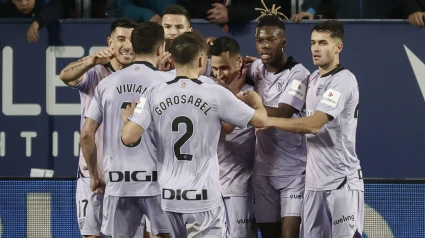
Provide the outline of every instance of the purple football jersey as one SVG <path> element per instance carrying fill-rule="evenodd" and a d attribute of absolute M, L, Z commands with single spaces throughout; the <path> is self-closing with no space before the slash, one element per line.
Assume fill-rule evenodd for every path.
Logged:
<path fill-rule="evenodd" d="M 297 175 L 303 173 L 306 168 L 306 143 L 305 136 L 301 134 L 283 131 L 274 128 L 271 128 L 258 132 L 257 139 L 254 172 L 259 175 L 264 176 L 280 176 Z M 260 59 L 251 64 L 249 68 L 248 74 L 254 81 L 256 85 L 255 90 L 261 97 L 265 106 L 277 108 L 281 103 L 287 104 L 299 111 L 293 114 L 293 118 L 301 117 L 301 111 L 304 106 L 309 72 L 302 64 L 298 63 L 291 57 L 289 57 L 284 67 L 280 70 L 274 73 L 267 72 L 266 68 Z"/>
<path fill-rule="evenodd" d="M 363 190 L 363 184 L 360 163 L 355 150 L 357 121 L 357 109 L 359 102 L 359 93 L 358 84 L 356 78 L 350 71 L 341 66 L 324 75 L 320 76 L 317 70 L 310 76 L 309 80 L 306 103 L 306 112 L 307 116 L 313 116 L 317 110 L 327 114 L 333 118 L 320 131 L 317 135 L 307 135 L 307 141 L 308 151 L 307 158 L 306 189 L 313 190 L 329 190 L 336 189 L 346 179 L 349 186 L 353 189 Z"/>
<path fill-rule="evenodd" d="M 229 91 L 220 85 L 204 83 L 197 79 L 189 79 L 185 77 L 176 77 L 176 79 L 151 88 L 146 94 L 146 98 L 142 98 L 130 120 L 138 124 L 143 128 L 148 128 L 152 124 L 155 130 L 156 141 L 158 142 L 158 158 L 159 180 L 162 191 L 162 210 L 173 212 L 186 213 L 205 212 L 221 206 L 222 202 L 219 175 L 219 168 L 217 156 L 217 148 L 222 121 L 241 127 L 245 127 L 254 115 L 254 110 L 239 100 Z"/>
<path fill-rule="evenodd" d="M 84 124 L 85 118 L 85 114 L 89 107 L 94 95 L 94 90 L 101 80 L 105 78 L 114 72 L 111 66 L 107 65 L 96 65 L 84 74 L 83 79 L 75 88 L 79 90 L 81 105 L 81 120 L 80 131 Z M 100 125 L 96 134 L 97 155 L 98 159 L 98 166 L 100 174 L 103 176 L 103 158 L 102 154 L 103 148 L 103 125 Z M 79 162 L 79 170 L 84 177 L 90 177 L 86 162 L 83 155 L 81 148 L 80 147 Z"/>
<path fill-rule="evenodd" d="M 149 87 L 164 82 L 164 80 L 150 63 L 146 62 L 136 61 L 131 65 L 113 74 L 101 81 L 95 90 L 95 94 L 88 111 L 85 116 L 94 120 L 104 125 L 103 147 L 104 167 L 106 186 L 105 194 L 116 196 L 152 196 L 160 194 L 159 185 L 157 181 L 158 175 L 157 171 L 156 148 L 152 130 L 148 130 L 135 145 L 128 147 L 122 143 L 120 134 L 124 123 L 120 114 L 125 107 L 133 101 L 138 102 L 139 100 Z"/>

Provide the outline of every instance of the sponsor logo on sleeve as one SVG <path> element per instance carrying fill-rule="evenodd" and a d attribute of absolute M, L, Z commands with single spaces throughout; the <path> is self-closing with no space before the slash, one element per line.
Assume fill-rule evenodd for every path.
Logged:
<path fill-rule="evenodd" d="M 340 98 L 341 94 L 341 93 L 333 89 L 328 89 L 323 95 L 323 96 L 320 102 L 334 108 L 336 107 Z"/>
<path fill-rule="evenodd" d="M 137 105 L 134 111 L 134 113 L 136 113 L 141 114 L 143 110 L 146 103 L 146 98 L 142 96 L 143 97 L 140 97 L 139 103 Z"/>
<path fill-rule="evenodd" d="M 306 85 L 302 83 L 303 82 L 297 80 L 293 80 L 289 94 L 295 96 L 301 100 L 304 100 L 306 93 Z"/>

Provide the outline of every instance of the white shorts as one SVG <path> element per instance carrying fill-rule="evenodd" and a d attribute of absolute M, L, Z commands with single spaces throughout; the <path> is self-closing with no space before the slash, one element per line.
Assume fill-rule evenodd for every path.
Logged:
<path fill-rule="evenodd" d="M 90 178 L 77 178 L 76 194 L 76 198 L 77 216 L 79 228 L 82 236 L 104 236 L 101 232 L 103 204 L 104 194 L 97 194 L 91 191 L 90 186 Z"/>
<path fill-rule="evenodd" d="M 257 223 L 262 223 L 281 222 L 281 218 L 291 216 L 301 217 L 301 211 L 304 191 L 305 187 L 305 174 L 289 176 L 268 176 L 254 175 L 253 173 L 253 185 L 255 197 L 255 215 Z"/>
<path fill-rule="evenodd" d="M 139 226 L 138 227 L 133 238 L 145 238 L 144 235 L 144 233 L 146 225 L 146 219 L 147 219 L 145 215 L 143 215 L 142 219 Z"/>
<path fill-rule="evenodd" d="M 225 215 L 225 210 L 223 206 L 218 207 L 209 211 L 196 213 L 182 213 L 166 212 L 170 222 L 171 237 L 180 238 L 226 238 Z"/>
<path fill-rule="evenodd" d="M 118 237 L 134 237 L 134 236 L 140 225 L 143 215 L 149 216 L 152 226 L 152 234 L 157 235 L 160 233 L 169 233 L 169 223 L 167 217 L 160 206 L 160 195 L 148 197 L 118 197 L 107 195 L 105 195 L 104 200 L 103 214 L 102 233 L 109 236 Z"/>
<path fill-rule="evenodd" d="M 356 234 L 359 238 L 363 231 L 364 217 L 364 192 L 359 190 L 351 190 L 347 184 L 340 189 L 327 191 L 316 191 L 306 190 L 304 198 L 302 233 L 304 238 L 352 238 Z"/>
<path fill-rule="evenodd" d="M 255 223 L 254 203 L 254 199 L 251 195 L 250 197 L 224 197 L 224 201 L 226 212 L 226 220 L 227 234 L 227 238 L 252 238 L 256 237 L 257 231 Z"/>

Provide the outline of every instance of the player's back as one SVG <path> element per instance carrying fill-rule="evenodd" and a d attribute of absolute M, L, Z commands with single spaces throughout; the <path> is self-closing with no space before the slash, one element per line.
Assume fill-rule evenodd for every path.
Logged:
<path fill-rule="evenodd" d="M 99 100 L 98 105 L 101 109 L 104 127 L 104 163 L 106 182 L 107 180 L 106 194 L 116 196 L 151 196 L 159 194 L 159 186 L 157 182 L 156 155 L 156 150 L 153 138 L 153 131 L 149 130 L 143 136 L 140 140 L 130 147 L 125 146 L 121 141 L 120 137 L 121 129 L 124 123 L 120 115 L 123 109 L 133 101 L 138 102 L 140 97 L 144 94 L 149 87 L 164 82 L 164 79 L 156 73 L 155 69 L 151 64 L 144 62 L 134 62 L 133 64 L 106 78 L 98 85 L 97 89 L 98 93 L 95 99 Z"/>
<path fill-rule="evenodd" d="M 203 83 L 197 79 L 192 80 L 185 77 L 176 77 L 176 79 L 152 88 L 147 94 L 149 109 L 155 129 L 155 134 L 158 144 L 158 156 L 159 182 L 163 191 L 162 200 L 162 208 L 166 211 L 186 213 L 204 212 L 218 207 L 222 204 L 217 155 L 217 146 L 220 134 L 221 120 L 240 126 L 246 125 L 252 117 L 254 110 L 248 107 L 220 85 Z M 227 112 L 225 106 L 227 102 L 230 107 L 236 107 L 231 112 Z M 240 114 L 240 118 L 235 117 Z"/>

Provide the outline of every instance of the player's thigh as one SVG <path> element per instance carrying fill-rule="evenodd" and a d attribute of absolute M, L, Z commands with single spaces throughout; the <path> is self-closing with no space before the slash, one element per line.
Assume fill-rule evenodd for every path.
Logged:
<path fill-rule="evenodd" d="M 161 201 L 160 194 L 156 196 L 146 197 L 138 199 L 138 205 L 142 211 L 146 214 L 147 219 L 149 222 L 150 232 L 154 235 L 162 234 L 166 234 L 170 233 L 170 224 L 167 216 L 161 208 Z"/>
<path fill-rule="evenodd" d="M 225 210 L 224 205 L 220 206 L 220 207 L 204 212 L 185 214 L 183 214 L 183 219 L 185 223 L 187 231 L 187 238 L 226 238 L 225 214 Z"/>
<path fill-rule="evenodd" d="M 224 198 L 225 206 L 226 210 L 227 232 L 227 238 L 250 238 L 255 237 L 256 233 L 254 229 L 255 225 L 254 214 L 254 200 L 252 196 L 250 197 L 228 197 Z"/>
<path fill-rule="evenodd" d="M 114 237 L 133 237 L 135 234 L 139 226 L 143 216 L 143 212 L 137 205 L 137 197 L 125 197 L 105 196 L 104 201 L 105 199 L 104 206 L 105 207 L 104 212 L 106 216 L 104 224 L 102 224 L 102 232 L 107 232 L 107 235 L 110 235 Z"/>
<path fill-rule="evenodd" d="M 280 177 L 273 177 L 272 181 L 272 185 L 273 185 L 275 189 L 279 189 L 280 193 L 280 208 L 281 206 L 280 215 L 282 218 L 287 217 L 301 217 L 301 213 L 303 201 L 304 192 L 305 188 L 305 175 L 294 175 L 296 176 Z"/>
<path fill-rule="evenodd" d="M 327 191 L 316 191 L 306 190 L 304 194 L 303 204 L 302 211 L 302 228 L 300 237 L 307 238 L 330 238 L 332 233 L 331 220 L 331 215 L 328 207 L 327 196 L 331 193 Z"/>
<path fill-rule="evenodd" d="M 80 178 L 77 180 L 76 195 L 76 202 L 78 223 L 80 230 L 82 236 L 93 237 L 99 237 L 103 235 L 101 232 L 102 218 L 103 200 L 104 194 L 99 194 L 93 193 L 90 188 L 90 178 Z"/>
<path fill-rule="evenodd" d="M 170 226 L 170 233 L 171 237 L 185 237 L 187 236 L 187 232 L 185 222 L 182 213 L 166 212 L 164 213 L 167 215 Z"/>
<path fill-rule="evenodd" d="M 257 224 L 266 223 L 280 223 L 280 192 L 273 187 L 270 180 L 268 176 L 253 175 L 253 184 L 255 199 L 255 216 Z"/>
<path fill-rule="evenodd" d="M 356 190 L 351 190 L 347 184 L 341 188 L 336 190 L 332 190 L 327 198 L 329 206 L 330 213 L 332 217 L 332 237 L 338 238 L 341 237 L 353 237 L 357 231 L 360 235 L 363 230 L 364 202 L 364 195 L 362 191 Z"/>

